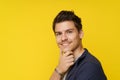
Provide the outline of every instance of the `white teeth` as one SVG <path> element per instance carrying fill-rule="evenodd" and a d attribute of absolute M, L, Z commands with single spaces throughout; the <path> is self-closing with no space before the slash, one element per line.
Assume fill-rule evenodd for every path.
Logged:
<path fill-rule="evenodd" d="M 65 46 L 70 45 L 68 44 L 61 44 Z"/>

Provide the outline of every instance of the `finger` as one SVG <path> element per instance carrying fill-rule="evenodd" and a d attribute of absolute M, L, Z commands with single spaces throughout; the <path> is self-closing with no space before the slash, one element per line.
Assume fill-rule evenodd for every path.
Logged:
<path fill-rule="evenodd" d="M 72 58 L 65 61 L 68 63 L 73 62 L 74 62 L 74 58 Z"/>
<path fill-rule="evenodd" d="M 75 62 L 72 62 L 68 65 L 72 66 L 74 63 Z"/>
<path fill-rule="evenodd" d="M 68 52 L 64 52 L 64 56 L 68 56 L 73 54 L 73 52 L 71 51 L 66 51 Z"/>
<path fill-rule="evenodd" d="M 68 68 L 69 67 L 73 65 L 74 63 L 75 62 L 70 62 L 68 63 L 67 64 Z"/>
<path fill-rule="evenodd" d="M 65 51 L 60 49 L 60 54 L 61 56 L 65 54 L 67 54 L 65 53 L 70 51 Z"/>
<path fill-rule="evenodd" d="M 74 60 L 74 56 L 72 54 L 68 56 L 67 55 L 67 59 L 69 59 L 73 58 Z"/>

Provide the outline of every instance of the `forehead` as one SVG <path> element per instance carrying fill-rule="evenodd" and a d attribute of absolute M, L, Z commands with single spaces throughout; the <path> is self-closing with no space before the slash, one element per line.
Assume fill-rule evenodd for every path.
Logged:
<path fill-rule="evenodd" d="M 75 30 L 77 30 L 75 26 L 73 21 L 63 21 L 65 22 L 56 23 L 55 28 L 55 32 L 64 31 L 73 29 L 72 30 L 74 29 Z"/>

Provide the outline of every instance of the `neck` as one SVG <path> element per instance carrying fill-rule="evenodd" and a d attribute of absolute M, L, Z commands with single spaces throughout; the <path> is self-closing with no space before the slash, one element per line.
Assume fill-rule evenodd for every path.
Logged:
<path fill-rule="evenodd" d="M 82 45 L 80 46 L 73 52 L 74 54 L 75 60 L 79 57 L 81 56 L 84 51 L 84 49 Z"/>

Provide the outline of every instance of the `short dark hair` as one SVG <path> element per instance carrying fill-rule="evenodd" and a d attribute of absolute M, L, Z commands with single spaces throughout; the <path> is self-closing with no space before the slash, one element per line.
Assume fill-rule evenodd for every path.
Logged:
<path fill-rule="evenodd" d="M 53 22 L 53 30 L 55 33 L 55 27 L 56 23 L 59 23 L 65 21 L 73 21 L 75 25 L 76 29 L 77 27 L 78 33 L 82 28 L 81 19 L 76 15 L 75 15 L 73 11 L 69 11 L 63 10 L 62 11 L 61 10 L 55 18 Z"/>

